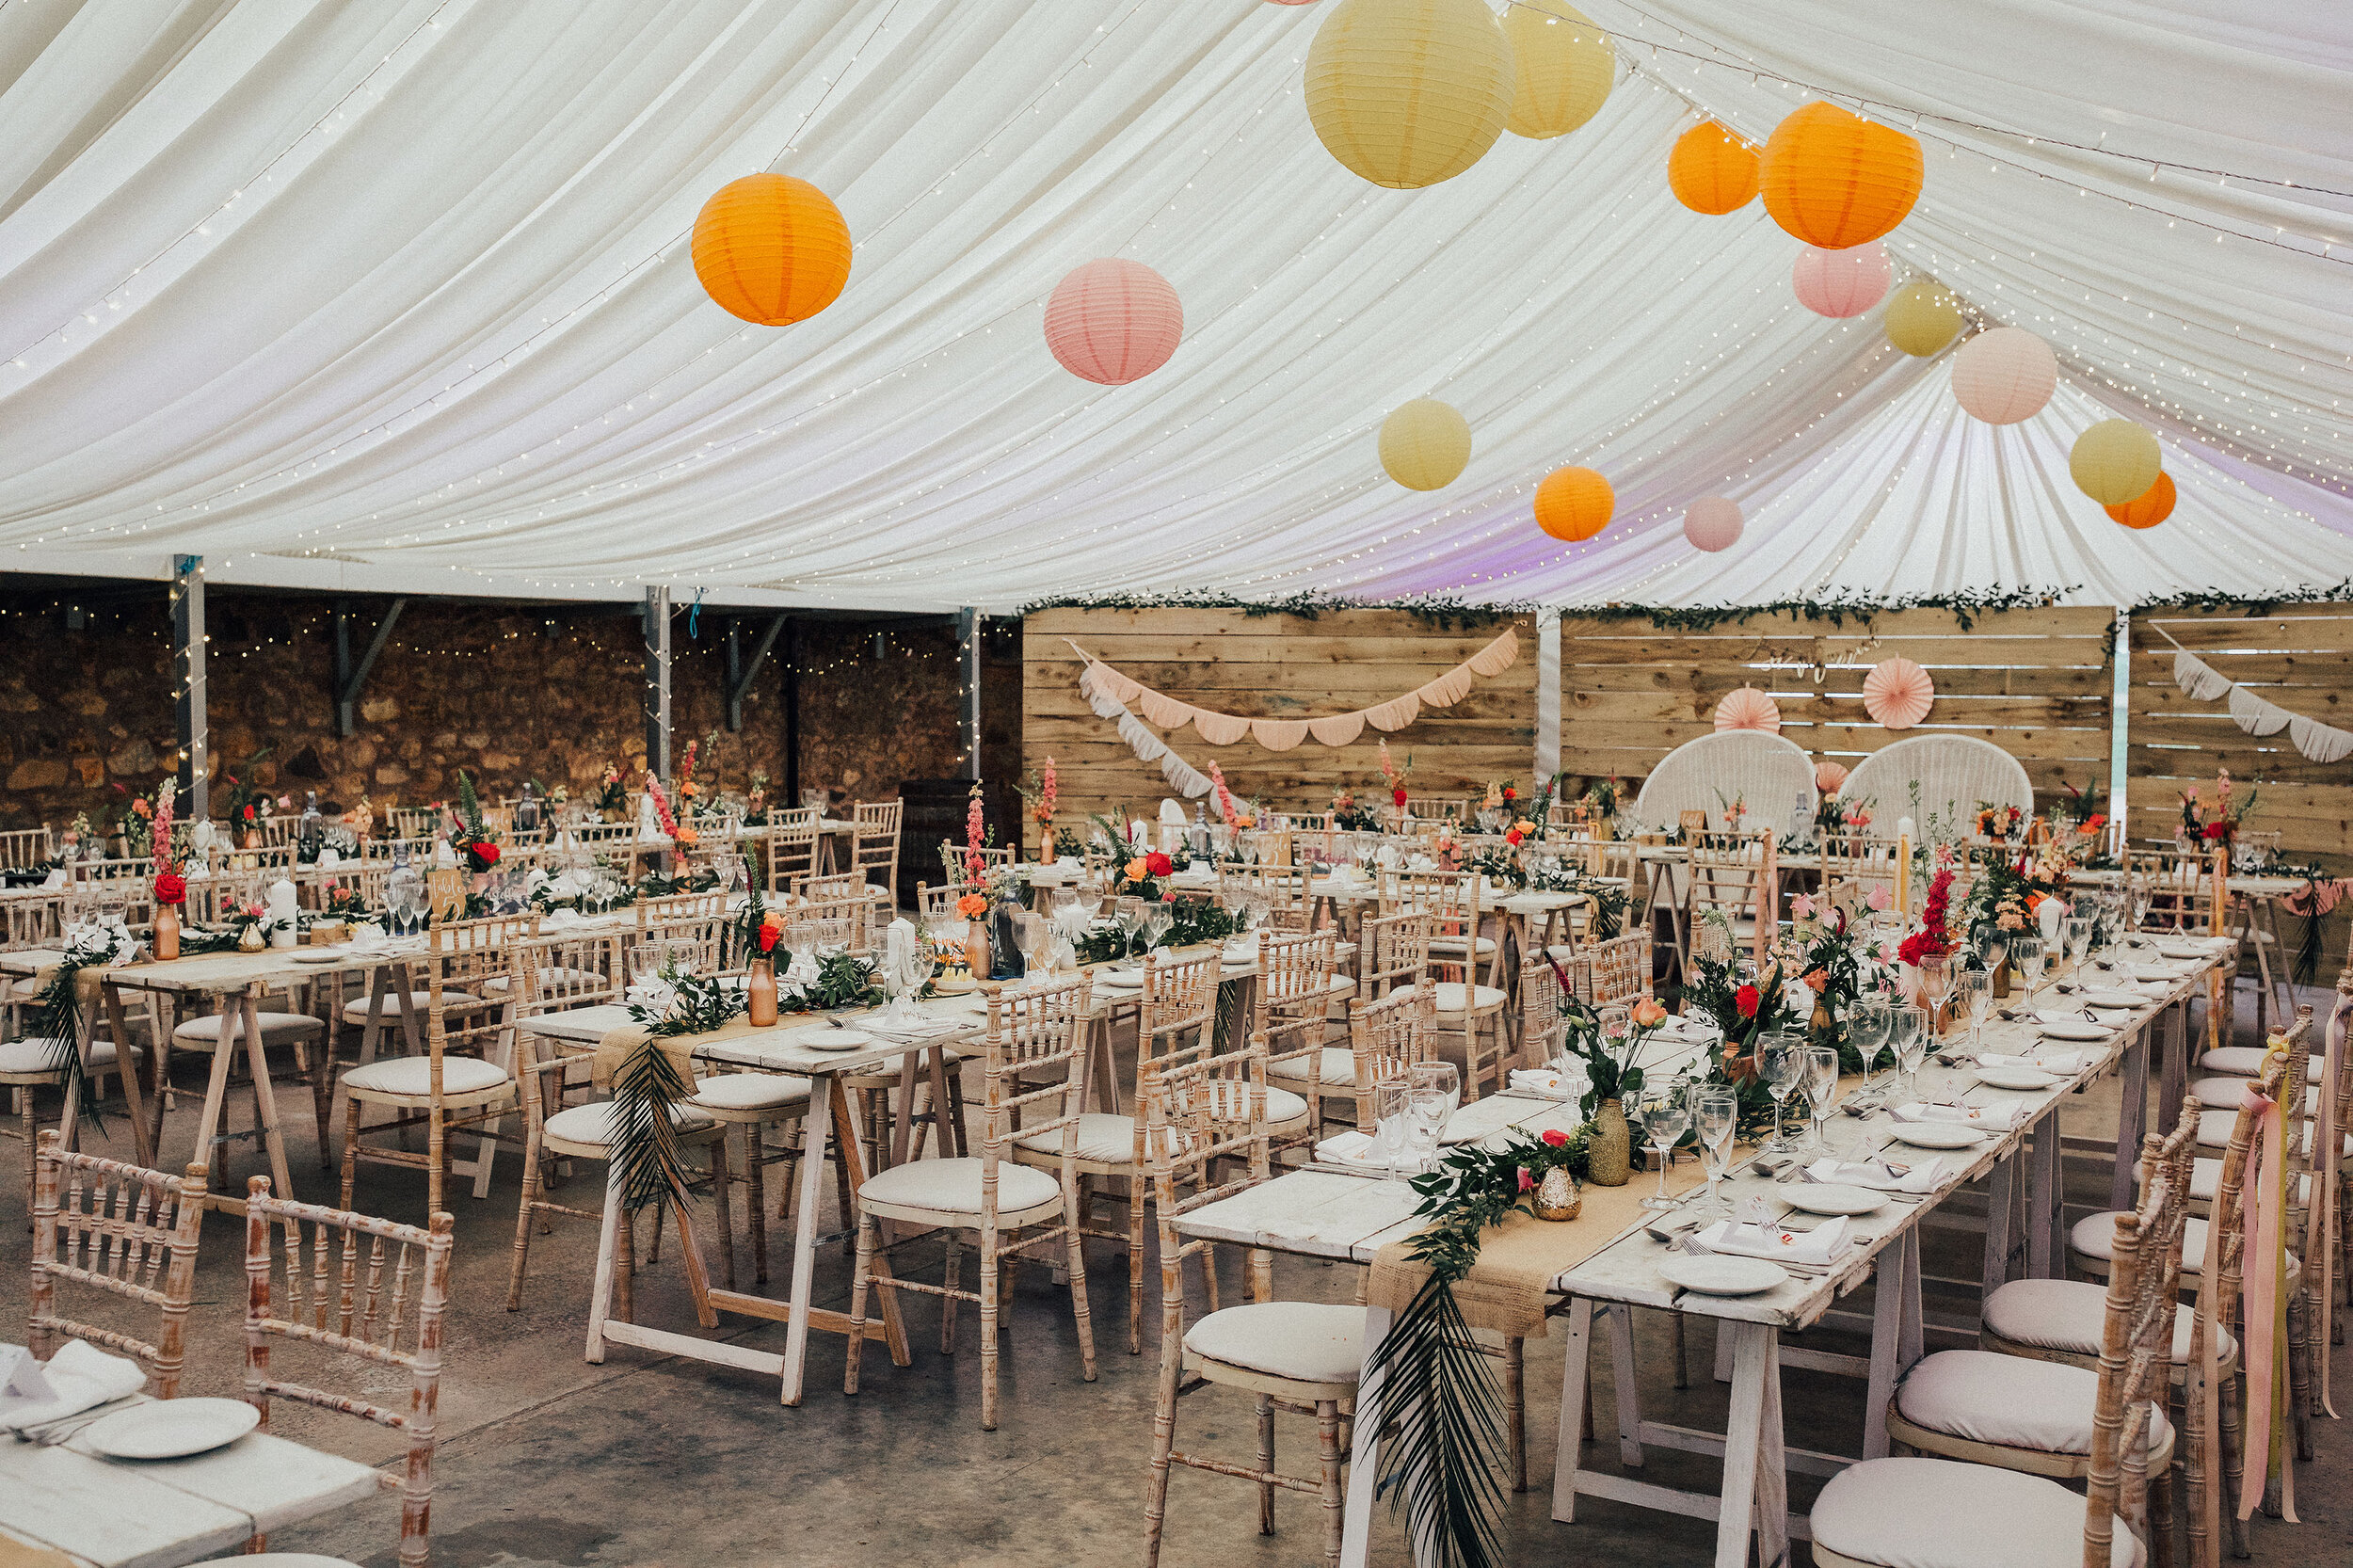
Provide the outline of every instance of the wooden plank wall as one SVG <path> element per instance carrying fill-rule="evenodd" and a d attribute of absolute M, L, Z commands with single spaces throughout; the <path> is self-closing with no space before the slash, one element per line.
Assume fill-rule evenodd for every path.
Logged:
<path fill-rule="evenodd" d="M 1496 638 L 1506 627 L 1445 630 L 1403 611 L 1350 609 L 1309 616 L 1249 616 L 1241 611 L 1159 608 L 1144 610 L 1054 609 L 1032 613 L 1024 624 L 1024 768 L 1035 770 L 1048 755 L 1057 760 L 1062 822 L 1074 824 L 1114 802 L 1145 811 L 1173 792 L 1156 766 L 1138 762 L 1111 722 L 1096 717 L 1077 688 L 1082 664 L 1065 638 L 1142 683 L 1199 707 L 1254 717 L 1310 718 L 1376 704 L 1414 689 L 1462 663 Z M 1533 618 L 1520 617 L 1518 661 L 1497 677 L 1476 680 L 1471 693 L 1449 708 L 1425 708 L 1416 723 L 1387 737 L 1399 763 L 1412 756 L 1414 789 L 1424 793 L 1465 793 L 1507 776 L 1527 786 L 1532 759 L 1537 646 Z M 1215 760 L 1234 792 L 1284 808 L 1322 809 L 1337 783 L 1364 792 L 1378 787 L 1377 731 L 1369 727 L 1355 744 L 1334 749 L 1310 738 L 1288 752 L 1270 752 L 1252 739 L 1212 747 L 1189 727 L 1160 733 L 1182 758 L 1204 773 Z"/>
<path fill-rule="evenodd" d="M 1645 618 L 1562 617 L 1562 767 L 1577 775 L 1639 780 L 1672 748 L 1712 730 L 1715 707 L 1733 689 L 1752 683 L 1772 696 L 1783 716 L 1782 733 L 1815 755 L 1848 763 L 1906 734 L 1950 730 L 1987 739 L 2022 761 L 2040 794 L 2108 781 L 2113 676 L 2104 647 L 2113 613 L 2102 607 L 2050 607 L 1978 615 L 1966 631 L 1949 610 L 1909 610 L 1835 623 L 1775 613 L 1687 633 L 1663 632 Z M 1913 731 L 1891 732 L 1868 718 L 1862 698 L 1863 680 L 1874 662 L 1900 654 L 1928 668 L 1938 691 L 1930 713 Z"/>
<path fill-rule="evenodd" d="M 2256 619 L 2238 612 L 2152 611 L 2135 616 L 2132 624 L 2131 704 L 2128 735 L 2128 806 L 2134 838 L 2169 836 L 2178 821 L 2180 792 L 2194 781 L 2210 797 L 2217 767 L 2228 767 L 2240 788 L 2260 779 L 2260 797 L 2249 829 L 2281 832 L 2282 852 L 2300 860 L 2313 858 L 2342 874 L 2353 866 L 2353 758 L 2327 766 L 2305 760 L 2284 732 L 2259 739 L 2243 733 L 2229 715 L 2226 699 L 2201 703 L 2181 693 L 2171 677 L 2176 640 L 2219 672 L 2284 709 L 2343 728 L 2353 728 L 2353 604 L 2289 606 Z"/>

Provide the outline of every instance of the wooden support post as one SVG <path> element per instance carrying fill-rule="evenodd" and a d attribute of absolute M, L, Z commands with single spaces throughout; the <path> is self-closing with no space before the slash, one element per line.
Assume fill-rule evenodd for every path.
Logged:
<path fill-rule="evenodd" d="M 671 778 L 670 595 L 667 586 L 649 585 L 645 590 L 643 616 L 645 660 L 644 711 L 647 767 L 666 785 Z"/>
<path fill-rule="evenodd" d="M 797 808 L 801 800 L 800 743 L 801 696 L 800 679 L 800 623 L 796 618 L 783 617 L 785 645 L 781 659 L 784 667 L 783 683 L 783 807 Z"/>
<path fill-rule="evenodd" d="M 964 777 L 977 781 L 981 776 L 981 614 L 976 608 L 965 607 L 957 612 L 957 633 L 961 677 L 960 709 L 961 737 L 965 756 Z"/>
<path fill-rule="evenodd" d="M 728 728 L 732 732 L 740 732 L 743 727 L 743 704 L 753 685 L 763 663 L 786 624 L 787 616 L 780 614 L 772 618 L 760 635 L 747 661 L 742 658 L 740 650 L 740 617 L 729 618 L 726 639 L 727 669 L 725 692 Z"/>
<path fill-rule="evenodd" d="M 178 789 L 184 815 L 200 822 L 208 816 L 209 738 L 206 701 L 206 635 L 203 568 L 200 555 L 175 556 L 170 598 L 174 657 Z"/>
<path fill-rule="evenodd" d="M 333 610 L 335 720 L 338 735 L 346 739 L 356 734 L 356 705 L 359 695 L 404 609 L 405 597 L 392 600 L 370 639 L 367 648 L 356 663 L 352 660 L 349 632 L 350 614 L 346 605 L 339 600 Z"/>

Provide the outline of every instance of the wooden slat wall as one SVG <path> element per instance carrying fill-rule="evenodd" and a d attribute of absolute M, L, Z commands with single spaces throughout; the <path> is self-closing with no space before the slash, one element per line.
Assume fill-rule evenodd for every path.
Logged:
<path fill-rule="evenodd" d="M 1144 812 L 1174 792 L 1156 767 L 1138 762 L 1111 722 L 1096 717 L 1077 688 L 1081 664 L 1065 637 L 1138 681 L 1200 707 L 1255 717 L 1310 718 L 1384 702 L 1445 673 L 1493 641 L 1506 627 L 1445 631 L 1402 611 L 1342 610 L 1308 617 L 1247 616 L 1241 611 L 1171 608 L 1129 611 L 1061 609 L 1032 613 L 1024 624 L 1024 767 L 1035 770 L 1048 755 L 1057 760 L 1062 820 L 1072 824 L 1115 802 Z M 1519 636 L 1518 661 L 1497 677 L 1477 680 L 1470 693 L 1449 708 L 1425 708 L 1416 723 L 1386 737 L 1401 765 L 1411 752 L 1417 792 L 1464 794 L 1503 776 L 1528 784 L 1532 757 L 1537 644 L 1532 619 L 1512 622 Z M 1356 744 L 1334 749 L 1309 738 L 1290 752 L 1270 752 L 1251 738 L 1224 747 L 1209 745 L 1191 727 L 1160 733 L 1188 762 L 1204 772 L 1216 760 L 1235 792 L 1285 808 L 1323 809 L 1337 783 L 1364 792 L 1378 787 L 1377 731 L 1368 727 Z"/>
<path fill-rule="evenodd" d="M 1776 613 L 1683 635 L 1660 631 L 1646 620 L 1562 616 L 1562 767 L 1577 775 L 1639 780 L 1672 748 L 1712 730 L 1715 707 L 1733 689 L 1751 683 L 1771 695 L 1783 714 L 1783 734 L 1817 756 L 1848 763 L 1907 734 L 1949 730 L 1987 739 L 2022 761 L 2040 793 L 2108 780 L 2113 676 L 2103 648 L 2113 612 L 2086 607 L 2025 609 L 1977 616 L 1966 632 L 1948 610 L 1909 610 L 1838 624 Z M 1863 679 L 1877 660 L 1901 654 L 1928 668 L 1938 690 L 1929 717 L 1913 731 L 1889 731 L 1868 718 L 1862 700 Z"/>
<path fill-rule="evenodd" d="M 2306 760 L 2284 732 L 2259 739 L 2243 733 L 2229 715 L 2227 699 L 2201 703 L 2184 695 L 2171 679 L 2176 640 L 2220 673 L 2286 709 L 2342 728 L 2353 728 L 2353 604 L 2282 608 L 2258 619 L 2235 612 L 2153 611 L 2133 617 L 2130 712 L 2128 736 L 2128 805 L 2134 837 L 2169 836 L 2179 817 L 2179 793 L 2194 781 L 2210 797 L 2217 768 L 2228 767 L 2240 789 L 2261 779 L 2259 801 L 2249 828 L 2282 833 L 2282 852 L 2299 859 L 2315 858 L 2341 873 L 2353 866 L 2353 758 L 2327 766 Z"/>

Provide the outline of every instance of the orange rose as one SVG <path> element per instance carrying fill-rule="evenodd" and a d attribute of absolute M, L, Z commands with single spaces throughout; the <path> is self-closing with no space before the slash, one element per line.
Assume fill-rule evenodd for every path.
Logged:
<path fill-rule="evenodd" d="M 1630 1020 L 1639 1028 L 1655 1028 L 1665 1020 L 1668 1015 L 1664 1006 L 1654 998 L 1644 998 L 1632 1008 Z"/>
<path fill-rule="evenodd" d="M 1149 869 L 1146 859 L 1143 856 L 1138 856 L 1128 861 L 1124 869 L 1124 874 L 1129 882 L 1141 882 L 1148 876 Z"/>
<path fill-rule="evenodd" d="M 957 913 L 968 920 L 977 920 L 985 914 L 988 906 L 986 899 L 979 893 L 968 893 L 959 899 L 956 905 Z"/>
<path fill-rule="evenodd" d="M 1817 997 L 1827 991 L 1829 983 L 1826 970 L 1818 968 L 1802 977 L 1802 983 Z"/>

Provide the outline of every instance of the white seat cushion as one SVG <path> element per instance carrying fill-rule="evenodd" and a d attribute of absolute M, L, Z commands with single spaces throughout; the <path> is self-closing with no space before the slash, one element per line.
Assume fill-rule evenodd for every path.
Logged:
<path fill-rule="evenodd" d="M 1305 1082 L 1314 1071 L 1320 1083 L 1337 1088 L 1353 1088 L 1355 1081 L 1353 1050 L 1347 1047 L 1326 1047 L 1321 1049 L 1318 1070 L 1319 1057 L 1305 1055 L 1271 1062 L 1268 1066 L 1269 1077 Z"/>
<path fill-rule="evenodd" d="M 918 1160 L 888 1169 L 869 1177 L 860 1192 L 865 1201 L 951 1215 L 979 1215 L 982 1209 L 983 1159 L 971 1158 Z M 1061 1192 L 1058 1177 L 1043 1170 L 1002 1160 L 998 1166 L 998 1208 L 1000 1213 L 1031 1209 L 1052 1203 Z"/>
<path fill-rule="evenodd" d="M 347 1088 L 379 1094 L 424 1097 L 430 1095 L 430 1058 L 423 1055 L 386 1058 L 347 1069 L 340 1080 Z M 443 1057 L 443 1095 L 466 1095 L 512 1081 L 506 1070 L 493 1064 L 469 1056 L 450 1055 Z"/>
<path fill-rule="evenodd" d="M 1310 1383 L 1354 1384 L 1360 1375 L 1366 1309 L 1360 1306 L 1286 1302 L 1244 1304 L 1211 1313 L 1193 1324 L 1184 1337 L 1184 1350 L 1196 1355 L 1257 1371 Z"/>
<path fill-rule="evenodd" d="M 1076 1157 L 1080 1160 L 1102 1164 L 1133 1163 L 1137 1124 L 1132 1116 L 1087 1112 L 1078 1118 Z M 1058 1127 L 1044 1131 L 1020 1133 L 1013 1141 L 1022 1150 L 1060 1157 L 1065 1130 Z"/>
<path fill-rule="evenodd" d="M 2266 1048 L 2251 1047 L 2224 1047 L 2206 1051 L 2199 1058 L 2199 1066 L 2210 1072 L 2251 1078 L 2257 1075 L 2267 1053 Z"/>
<path fill-rule="evenodd" d="M 2190 1093 L 2202 1106 L 2234 1113 L 2244 1101 L 2252 1080 L 2241 1077 L 2219 1076 L 2198 1079 L 2190 1086 Z M 2317 1084 L 2306 1084 L 2303 1112 L 2308 1116 L 2314 1114 L 2319 1105 L 2320 1090 Z"/>
<path fill-rule="evenodd" d="M 698 1080 L 690 1102 L 702 1107 L 731 1111 L 762 1110 L 808 1102 L 811 1092 L 811 1080 L 797 1075 L 745 1072 L 721 1075 Z"/>
<path fill-rule="evenodd" d="M 1504 990 L 1488 986 L 1441 982 L 1434 984 L 1434 1007 L 1440 1016 L 1460 1016 L 1470 1011 L 1473 1006 L 1481 1011 L 1500 1007 L 1508 1000 Z M 1395 996 L 1410 996 L 1417 993 L 1418 987 L 1406 987 L 1391 994 Z"/>
<path fill-rule="evenodd" d="M 1457 955 L 1464 954 L 1465 948 L 1465 938 L 1459 935 L 1449 936 L 1433 936 L 1428 946 L 1433 953 Z M 1496 941 L 1492 937 L 1479 936 L 1474 953 L 1481 958 L 1491 956 L 1496 950 Z"/>
<path fill-rule="evenodd" d="M 1290 1124 L 1306 1120 L 1309 1113 L 1308 1102 L 1297 1094 L 1269 1085 L 1265 1093 L 1265 1116 L 1270 1128 L 1282 1128 Z M 1246 1117 L 1248 1109 L 1246 1091 L 1239 1084 L 1220 1083 L 1214 1093 L 1212 1113 L 1218 1117 L 1239 1119 Z"/>
<path fill-rule="evenodd" d="M 343 1020 L 349 1025 L 361 1026 L 367 1023 L 371 1002 L 368 997 L 363 996 L 344 1004 L 342 1013 Z M 382 1026 L 397 1028 L 400 1016 L 398 996 L 388 992 L 382 1000 L 379 1022 Z M 422 1022 L 428 1014 L 431 1006 L 431 993 L 425 989 L 409 992 L 409 1010 Z M 451 998 L 451 1004 L 473 998 Z"/>
<path fill-rule="evenodd" d="M 36 1036 L 0 1043 L 0 1073 L 38 1073 L 57 1070 L 56 1064 L 61 1063 L 65 1043 L 55 1038 Z M 95 1066 L 110 1065 L 116 1058 L 116 1047 L 109 1041 L 94 1040 L 91 1048 L 91 1063 Z"/>
<path fill-rule="evenodd" d="M 611 1144 L 614 1109 L 611 1101 L 600 1101 L 568 1108 L 546 1118 L 543 1129 L 547 1136 L 575 1144 L 603 1146 Z M 687 1105 L 672 1105 L 671 1115 L 674 1126 L 682 1131 L 706 1128 L 713 1125 L 708 1116 Z"/>
<path fill-rule="evenodd" d="M 2055 1480 L 1997 1467 L 1927 1458 L 1886 1458 L 1862 1462 L 1843 1469 L 1826 1483 L 1809 1514 L 1813 1539 L 1845 1558 L 1887 1568 L 2082 1568 L 2086 1499 Z M 2111 1568 L 2138 1568 L 2145 1559 L 2137 1540 L 2120 1522 L 2111 1549 Z"/>
<path fill-rule="evenodd" d="M 2056 1454 L 2090 1455 L 2099 1375 L 2089 1368 L 1974 1350 L 1935 1352 L 1915 1365 L 1896 1390 L 1897 1412 L 1917 1426 L 1979 1443 Z M 2152 1415 L 2152 1448 L 2164 1444 L 2168 1434 L 2161 1416 Z"/>
<path fill-rule="evenodd" d="M 540 969 L 537 973 L 541 995 L 603 988 L 610 984 L 606 976 L 595 971 L 560 966 Z M 483 981 L 478 988 L 479 994 L 488 999 L 504 1000 L 512 988 L 509 977 L 501 974 Z"/>
<path fill-rule="evenodd" d="M 2004 1284 L 1985 1299 L 1982 1319 L 1986 1330 L 2013 1343 L 2093 1356 L 2100 1354 L 2105 1328 L 2106 1287 L 2087 1282 L 2052 1279 L 2020 1279 Z M 2176 1363 L 2188 1360 L 2195 1326 L 2194 1308 L 2178 1306 L 2172 1355 Z M 2217 1354 L 2227 1358 L 2236 1346 L 2229 1334 L 2218 1332 Z"/>
<path fill-rule="evenodd" d="M 309 1015 L 264 1011 L 257 1014 L 263 1041 L 265 1047 L 312 1039 L 322 1034 L 325 1026 L 319 1018 Z M 173 1028 L 172 1036 L 174 1043 L 206 1047 L 216 1046 L 230 1016 L 224 1013 L 184 1020 Z"/>

